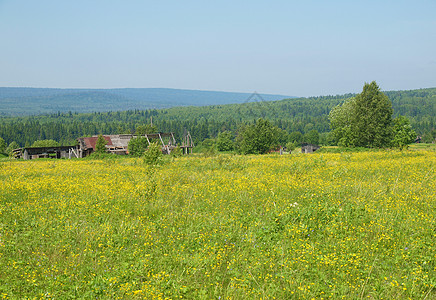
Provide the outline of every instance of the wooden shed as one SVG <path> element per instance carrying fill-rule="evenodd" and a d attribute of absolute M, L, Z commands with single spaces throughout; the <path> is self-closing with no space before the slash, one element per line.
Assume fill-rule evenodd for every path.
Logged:
<path fill-rule="evenodd" d="M 77 146 L 54 146 L 52 147 L 28 147 L 20 148 L 13 150 L 13 154 L 15 158 L 21 158 L 25 160 L 41 158 L 54 158 L 56 159 L 65 158 L 69 159 L 75 157 L 79 157 L 78 155 Z"/>
<path fill-rule="evenodd" d="M 312 144 L 307 143 L 303 143 L 301 149 L 301 153 L 312 153 L 321 148 L 320 146 Z"/>

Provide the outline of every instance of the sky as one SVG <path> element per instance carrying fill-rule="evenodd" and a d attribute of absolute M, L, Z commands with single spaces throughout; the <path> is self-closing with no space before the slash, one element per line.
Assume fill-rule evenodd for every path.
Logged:
<path fill-rule="evenodd" d="M 376 81 L 382 90 L 403 90 L 436 87 L 436 0 L 393 1 L 375 0 L 285 1 L 249 1 L 235 0 L 207 1 L 87 0 L 64 1 L 54 0 L 0 0 L 0 87 L 95 88 L 172 88 L 240 92 L 254 92 L 306 97 L 360 92 L 365 82 Z"/>

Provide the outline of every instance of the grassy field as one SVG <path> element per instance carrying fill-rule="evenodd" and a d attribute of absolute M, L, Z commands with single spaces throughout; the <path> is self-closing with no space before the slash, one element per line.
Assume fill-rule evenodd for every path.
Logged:
<path fill-rule="evenodd" d="M 305 299 L 339 298 L 354 299 L 436 299 L 436 153 L 432 151 L 380 151 L 374 152 L 249 156 L 181 157 L 154 167 L 146 166 L 141 159 L 3 161 L 0 165 L 0 297 L 16 299 L 28 298 L 85 299 L 147 298 L 232 299 Z"/>
<path fill-rule="evenodd" d="M 422 143 L 418 144 L 411 144 L 409 147 L 410 150 L 421 150 L 436 151 L 436 144 L 432 143 Z"/>

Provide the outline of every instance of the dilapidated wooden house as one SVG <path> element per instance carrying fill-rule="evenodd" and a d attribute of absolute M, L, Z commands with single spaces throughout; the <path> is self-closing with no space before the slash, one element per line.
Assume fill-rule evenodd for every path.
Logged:
<path fill-rule="evenodd" d="M 301 149 L 301 153 L 312 153 L 321 148 L 320 146 L 312 144 L 307 143 L 303 143 Z"/>
<path fill-rule="evenodd" d="M 74 157 L 78 157 L 78 148 L 75 146 L 53 146 L 51 147 L 27 147 L 15 149 L 13 151 L 13 155 L 16 159 L 21 158 L 25 160 L 41 158 L 56 158 L 54 159 L 66 158 L 70 159 Z"/>
<path fill-rule="evenodd" d="M 88 156 L 96 150 L 98 135 L 89 137 L 82 137 L 77 139 L 77 145 L 73 146 L 39 147 L 28 147 L 15 149 L 13 153 L 15 158 L 21 158 L 26 160 L 40 158 L 69 158 L 82 158 Z M 149 145 L 154 142 L 160 143 L 163 154 L 170 154 L 177 146 L 173 133 L 164 133 L 156 133 L 140 135 L 125 134 L 113 135 L 103 135 L 103 137 L 106 141 L 106 151 L 113 154 L 124 155 L 128 154 L 128 145 L 131 139 L 142 137 L 147 139 Z M 185 136 L 180 147 L 183 154 L 189 154 L 194 146 L 189 131 Z"/>
<path fill-rule="evenodd" d="M 127 134 L 111 135 L 103 135 L 103 137 L 106 141 L 106 146 L 107 152 L 115 154 L 124 155 L 128 154 L 128 145 L 131 139 L 142 137 L 147 139 L 149 145 L 154 142 L 160 143 L 163 154 L 170 154 L 177 146 L 177 144 L 173 133 L 155 133 L 140 135 Z M 90 137 L 84 137 L 77 139 L 78 143 L 78 149 L 79 157 L 86 157 L 95 151 L 98 137 L 97 135 Z M 188 154 L 190 149 L 192 154 L 192 149 L 194 146 L 189 132 L 185 136 L 180 147 L 183 154 Z"/>

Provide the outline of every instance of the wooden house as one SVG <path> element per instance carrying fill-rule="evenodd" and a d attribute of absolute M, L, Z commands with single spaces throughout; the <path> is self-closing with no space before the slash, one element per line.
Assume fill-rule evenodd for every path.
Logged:
<path fill-rule="evenodd" d="M 154 142 L 161 144 L 162 153 L 166 154 L 170 154 L 177 146 L 173 133 L 156 133 L 140 135 L 127 134 L 111 135 L 102 135 L 106 141 L 106 146 L 107 152 L 115 154 L 124 155 L 128 154 L 128 145 L 131 139 L 142 137 L 146 138 L 149 145 Z M 79 157 L 86 157 L 95 151 L 98 136 L 93 136 L 91 137 L 84 137 L 77 139 L 78 143 L 78 147 Z M 192 154 L 192 149 L 194 146 L 189 131 L 184 138 L 181 147 L 183 154 L 188 154 L 190 148 Z"/>

